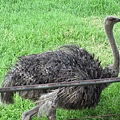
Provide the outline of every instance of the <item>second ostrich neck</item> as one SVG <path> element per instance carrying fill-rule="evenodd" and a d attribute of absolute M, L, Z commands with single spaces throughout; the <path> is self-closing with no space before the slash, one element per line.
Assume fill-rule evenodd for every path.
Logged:
<path fill-rule="evenodd" d="M 117 71 L 119 70 L 119 53 L 116 43 L 113 32 L 113 25 L 110 26 L 106 25 L 105 24 L 105 28 L 106 34 L 108 38 L 113 52 L 114 60 L 113 68 Z"/>

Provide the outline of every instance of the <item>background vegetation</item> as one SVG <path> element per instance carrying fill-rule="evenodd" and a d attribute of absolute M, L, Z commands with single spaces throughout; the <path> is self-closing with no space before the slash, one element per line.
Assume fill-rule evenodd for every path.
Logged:
<path fill-rule="evenodd" d="M 102 62 L 103 67 L 108 64 L 112 64 L 113 58 L 110 47 L 103 28 L 103 23 L 105 16 L 110 15 L 114 15 L 120 17 L 120 0 L 0 0 L 0 81 L 2 82 L 4 76 L 7 72 L 9 67 L 13 65 L 19 56 L 27 55 L 30 54 L 41 53 L 45 51 L 57 49 L 60 46 L 64 44 L 70 44 L 74 43 L 79 45 L 81 47 L 86 49 L 90 52 L 95 54 Z M 112 114 L 116 114 L 120 113 L 120 83 L 114 83 L 104 90 L 101 96 L 101 100 L 98 106 L 94 109 L 78 111 L 69 111 L 61 109 L 58 109 L 57 114 L 57 120 L 64 120 L 68 118 L 73 118 L 77 117 L 78 118 L 88 116 L 97 115 Z M 34 103 L 27 100 L 22 100 L 17 94 L 15 97 L 15 104 L 11 105 L 4 105 L 0 104 L 0 120 L 21 120 L 21 115 L 24 111 L 28 110 L 34 106 Z M 120 24 L 115 25 L 115 35 L 117 39 L 117 43 L 119 48 L 120 44 L 120 37 L 118 33 L 120 33 Z M 115 117 L 110 117 L 109 120 L 119 120 L 120 118 L 119 116 Z M 39 120 L 36 116 L 33 120 Z M 45 120 L 46 118 L 41 119 Z"/>

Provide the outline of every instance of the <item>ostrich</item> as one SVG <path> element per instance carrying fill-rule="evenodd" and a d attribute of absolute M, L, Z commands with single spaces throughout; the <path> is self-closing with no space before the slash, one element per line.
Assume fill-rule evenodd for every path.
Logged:
<path fill-rule="evenodd" d="M 20 57 L 18 62 L 15 65 L 7 74 L 2 84 L 2 87 L 8 87 L 25 85 L 42 84 L 55 82 L 59 82 L 68 81 L 93 79 L 102 78 L 106 78 L 117 77 L 119 73 L 119 53 L 115 40 L 113 33 L 113 27 L 115 23 L 120 22 L 120 18 L 118 18 L 111 16 L 109 16 L 105 18 L 105 22 L 104 23 L 106 34 L 109 40 L 112 50 L 113 51 L 114 61 L 113 65 L 111 65 L 107 66 L 103 69 L 99 60 L 94 58 L 94 55 L 89 53 L 84 49 L 79 48 L 77 45 L 65 45 L 61 47 L 57 50 L 55 51 L 51 51 L 40 54 L 34 54 Z M 39 116 L 43 116 L 39 112 L 44 111 L 45 106 L 48 105 L 48 108 L 50 108 L 46 113 L 47 117 L 48 115 L 49 120 L 56 120 L 56 109 L 59 107 L 66 109 L 72 109 L 76 110 L 76 109 L 80 110 L 86 108 L 96 107 L 99 101 L 100 101 L 100 97 L 102 90 L 108 86 L 110 85 L 107 82 L 106 84 L 94 85 L 71 87 L 65 87 L 53 90 L 52 92 L 49 90 L 39 90 L 23 91 L 19 92 L 19 94 L 22 98 L 26 98 L 31 100 L 34 101 L 39 101 L 39 102 L 44 98 L 43 102 L 42 102 L 29 111 L 24 113 L 22 117 L 23 120 L 30 120 L 35 114 L 39 113 Z M 13 98 L 14 92 L 4 92 L 6 93 L 1 93 L 1 101 L 4 103 L 11 104 L 9 103 L 14 103 Z M 46 100 L 47 96 L 50 99 Z"/>

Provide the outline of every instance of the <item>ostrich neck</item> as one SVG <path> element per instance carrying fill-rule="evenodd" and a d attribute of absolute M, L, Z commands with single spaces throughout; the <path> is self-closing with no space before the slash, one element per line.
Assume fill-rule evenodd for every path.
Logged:
<path fill-rule="evenodd" d="M 113 33 L 113 26 L 111 26 L 105 25 L 105 28 L 106 34 L 108 38 L 113 52 L 114 60 L 113 68 L 116 70 L 119 70 L 119 53 L 115 40 Z"/>

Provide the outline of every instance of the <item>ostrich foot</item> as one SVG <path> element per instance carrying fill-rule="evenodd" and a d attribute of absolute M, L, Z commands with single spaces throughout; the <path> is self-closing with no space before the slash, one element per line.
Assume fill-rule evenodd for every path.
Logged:
<path fill-rule="evenodd" d="M 23 113 L 22 116 L 22 120 L 32 120 L 32 116 L 33 118 L 38 112 L 40 106 L 36 106 L 30 110 Z"/>

